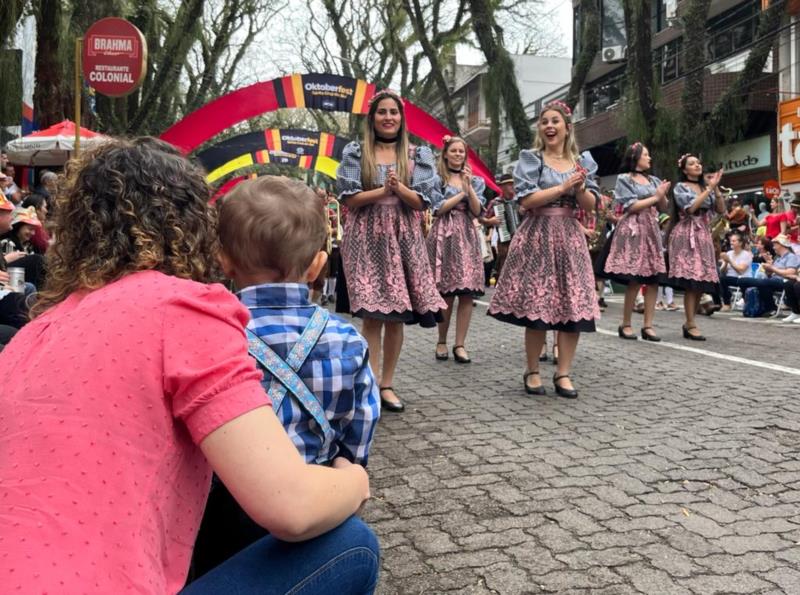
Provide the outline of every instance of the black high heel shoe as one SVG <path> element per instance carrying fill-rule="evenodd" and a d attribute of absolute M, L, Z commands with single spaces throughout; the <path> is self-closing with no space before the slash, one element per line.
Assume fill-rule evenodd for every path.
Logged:
<path fill-rule="evenodd" d="M 471 359 L 467 356 L 463 356 L 458 354 L 456 350 L 461 349 L 466 353 L 466 348 L 462 345 L 457 345 L 453 347 L 453 354 L 454 360 L 458 363 L 462 364 L 466 364 L 471 363 Z"/>
<path fill-rule="evenodd" d="M 540 373 L 537 369 L 537 371 L 533 371 L 527 372 L 523 375 L 523 379 L 526 393 L 536 395 L 546 395 L 546 390 L 544 386 L 540 385 L 536 387 L 532 387 L 528 385 L 527 380 L 528 377 L 534 375 L 540 375 Z"/>
<path fill-rule="evenodd" d="M 435 352 L 435 356 L 436 360 L 445 361 L 449 359 L 449 355 L 446 350 L 444 353 L 440 353 L 437 349 Z M 448 344 L 441 342 L 437 342 L 436 346 L 442 345 L 446 346 Z"/>
<path fill-rule="evenodd" d="M 618 333 L 619 337 L 628 340 L 636 340 L 639 338 L 634 334 L 633 333 L 629 334 L 625 333 L 623 329 L 626 327 L 621 325 L 618 328 Z"/>
<path fill-rule="evenodd" d="M 647 332 L 647 330 L 654 331 L 653 327 L 642 327 L 641 332 L 642 338 L 647 341 L 660 342 L 661 338 L 653 332 L 652 334 Z"/>
<path fill-rule="evenodd" d="M 682 327 L 683 333 L 683 337 L 695 341 L 706 341 L 706 337 L 700 334 L 696 335 L 689 332 L 692 329 L 696 329 L 696 326 L 688 327 L 684 325 Z"/>
<path fill-rule="evenodd" d="M 393 388 L 390 386 L 387 387 L 380 387 L 379 389 L 381 405 L 381 409 L 392 412 L 403 412 L 405 408 L 404 404 L 400 401 L 395 402 L 386 400 L 382 396 L 383 391 L 390 391 L 394 392 Z"/>
<path fill-rule="evenodd" d="M 553 381 L 556 392 L 561 397 L 570 399 L 574 399 L 578 398 L 578 391 L 574 389 L 568 389 L 561 386 L 558 383 L 559 380 L 565 378 L 569 378 L 569 375 L 567 374 L 560 375 L 554 374 Z"/>

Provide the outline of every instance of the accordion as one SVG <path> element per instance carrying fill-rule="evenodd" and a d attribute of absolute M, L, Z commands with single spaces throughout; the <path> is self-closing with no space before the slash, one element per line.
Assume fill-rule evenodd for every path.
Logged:
<path fill-rule="evenodd" d="M 495 215 L 500 221 L 498 228 L 499 242 L 509 242 L 518 228 L 520 219 L 517 204 L 510 201 L 498 201 L 493 207 Z"/>

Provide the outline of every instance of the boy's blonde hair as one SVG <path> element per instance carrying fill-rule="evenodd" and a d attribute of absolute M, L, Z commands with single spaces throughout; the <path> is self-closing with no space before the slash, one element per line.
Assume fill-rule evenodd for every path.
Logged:
<path fill-rule="evenodd" d="M 234 265 L 247 275 L 269 270 L 278 272 L 281 279 L 302 276 L 309 267 L 317 253 L 323 249 L 327 238 L 327 223 L 324 209 L 315 193 L 304 183 L 281 176 L 264 176 L 238 184 L 222 201 L 219 210 L 219 235 L 222 248 Z"/>

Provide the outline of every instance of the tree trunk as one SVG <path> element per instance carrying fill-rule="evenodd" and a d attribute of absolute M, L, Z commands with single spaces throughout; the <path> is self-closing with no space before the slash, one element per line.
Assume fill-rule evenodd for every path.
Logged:
<path fill-rule="evenodd" d="M 767 10 L 761 13 L 756 34 L 756 42 L 748 55 L 743 69 L 732 84 L 728 87 L 713 109 L 709 117 L 704 119 L 705 136 L 717 145 L 734 141 L 745 125 L 746 103 L 748 95 L 756 82 L 763 77 L 763 70 L 770 52 L 776 45 L 776 33 L 782 18 L 782 4 L 773 2 Z"/>
<path fill-rule="evenodd" d="M 178 88 L 179 76 L 188 52 L 196 37 L 191 32 L 198 23 L 203 11 L 204 0 L 184 0 L 179 8 L 173 24 L 167 34 L 163 47 L 162 60 L 157 73 L 154 74 L 152 85 L 144 95 L 138 111 L 129 124 L 131 131 L 156 132 L 170 123 L 170 115 L 174 108 L 174 95 Z M 146 120 L 149 124 L 145 130 L 141 130 Z"/>
<path fill-rule="evenodd" d="M 680 128 L 679 149 L 681 153 L 689 151 L 697 152 L 704 146 L 705 140 L 698 134 L 702 129 L 701 124 L 703 120 L 704 112 L 703 90 L 704 84 L 705 68 L 696 67 L 686 75 L 682 97 L 682 107 Z M 684 23 L 684 36 L 683 55 L 692 57 L 692 61 L 702 65 L 706 61 L 705 52 L 706 22 L 711 0 L 686 0 L 686 9 L 682 19 Z"/>
<path fill-rule="evenodd" d="M 581 0 L 580 7 L 581 20 L 580 41 L 580 50 L 574 65 L 570 85 L 565 102 L 574 110 L 579 100 L 581 91 L 600 47 L 600 17 L 597 0 Z"/>
<path fill-rule="evenodd" d="M 447 125 L 456 135 L 460 134 L 457 115 L 453 105 L 450 91 L 445 80 L 439 60 L 439 55 L 428 36 L 425 27 L 425 20 L 423 12 L 420 6 L 419 0 L 403 0 L 403 5 L 410 18 L 413 28 L 424 54 L 428 60 L 431 71 L 430 75 L 434 81 L 444 108 Z"/>
<path fill-rule="evenodd" d="M 651 146 L 654 136 L 657 114 L 657 108 L 655 102 L 653 67 L 651 39 L 651 29 L 649 25 L 651 18 L 651 3 L 647 1 L 635 0 L 624 0 L 625 24 L 627 40 L 627 59 L 626 72 L 629 108 L 637 110 L 641 118 L 643 126 L 643 136 L 638 139 L 627 139 L 631 141 L 641 141 L 646 145 Z"/>
<path fill-rule="evenodd" d="M 26 2 L 25 0 L 4 0 L 0 5 L 0 49 L 8 46 L 12 40 L 12 38 Z"/>
<path fill-rule="evenodd" d="M 59 59 L 62 52 L 61 44 L 62 42 L 61 33 L 63 29 L 61 0 L 39 0 L 36 12 L 37 24 L 37 48 L 35 64 L 34 116 L 40 128 L 48 127 L 65 119 L 65 112 L 72 96 L 67 88 L 71 83 L 71 71 L 66 73 Z"/>
<path fill-rule="evenodd" d="M 489 74 L 487 78 L 495 82 L 499 87 L 506 118 L 512 129 L 518 148 L 529 148 L 533 142 L 533 135 L 524 108 L 516 81 L 513 62 L 503 43 L 502 31 L 494 20 L 493 5 L 486 0 L 469 0 L 473 28 L 488 66 Z"/>

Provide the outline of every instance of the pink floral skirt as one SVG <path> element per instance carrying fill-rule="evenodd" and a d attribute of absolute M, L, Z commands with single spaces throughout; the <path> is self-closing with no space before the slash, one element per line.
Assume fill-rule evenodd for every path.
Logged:
<path fill-rule="evenodd" d="M 610 241 L 610 248 L 604 268 L 604 276 L 624 284 L 631 282 L 646 284 L 657 283 L 660 277 L 666 273 L 666 265 L 663 250 L 663 243 L 654 208 L 650 207 L 635 213 L 628 213 L 618 224 Z"/>
<path fill-rule="evenodd" d="M 503 321 L 540 330 L 561 330 L 569 332 L 594 331 L 599 312 L 591 261 L 585 237 L 571 209 L 546 208 L 526 217 L 511 242 L 508 256 L 502 271 L 488 311 L 490 315 Z"/>
<path fill-rule="evenodd" d="M 435 286 L 419 219 L 414 211 L 399 204 L 374 204 L 350 211 L 345 227 L 341 250 L 342 259 L 352 314 L 357 316 L 377 318 L 389 321 L 419 323 L 425 326 L 433 326 L 446 305 Z"/>
<path fill-rule="evenodd" d="M 707 292 L 715 292 L 719 281 L 714 247 L 712 237 L 709 229 L 710 213 L 706 211 L 699 215 L 682 215 L 680 220 L 671 231 L 668 241 L 669 275 L 667 281 L 672 287 Z"/>
<path fill-rule="evenodd" d="M 460 295 L 464 294 L 483 295 L 484 274 L 478 230 L 474 227 L 473 220 L 466 210 L 452 209 L 440 217 L 436 218 L 426 239 L 428 255 L 437 289 L 444 296 Z"/>

